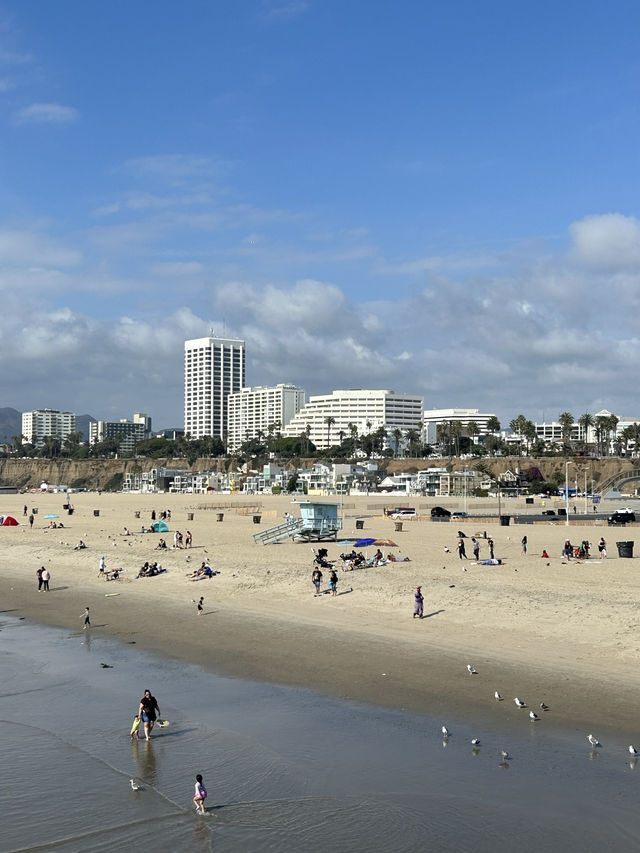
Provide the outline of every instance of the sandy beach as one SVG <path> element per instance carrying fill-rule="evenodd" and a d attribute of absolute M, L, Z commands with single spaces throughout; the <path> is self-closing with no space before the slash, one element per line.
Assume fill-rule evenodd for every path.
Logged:
<path fill-rule="evenodd" d="M 400 533 L 380 509 L 396 501 L 370 497 L 345 499 L 344 537 L 360 535 L 394 539 L 399 547 L 383 550 L 411 560 L 339 574 L 338 596 L 314 596 L 311 581 L 312 545 L 289 542 L 265 546 L 253 543 L 253 534 L 281 520 L 287 511 L 298 514 L 289 497 L 135 495 L 82 493 L 73 495 L 74 515 L 62 511 L 62 494 L 3 495 L 2 513 L 16 516 L 21 526 L 2 528 L 1 608 L 35 622 L 81 629 L 84 605 L 91 606 L 93 632 L 106 632 L 121 640 L 229 675 L 310 687 L 335 696 L 449 717 L 480 716 L 488 727 L 524 724 L 512 697 L 519 696 L 535 709 L 543 700 L 550 708 L 544 723 L 588 732 L 614 730 L 638 739 L 636 709 L 640 694 L 636 672 L 640 642 L 638 608 L 640 585 L 637 559 L 619 559 L 614 541 L 634 539 L 635 526 L 619 529 L 571 522 L 500 526 L 494 518 L 437 524 L 428 519 L 428 507 L 437 501 L 415 500 L 422 517 L 404 523 Z M 499 566 L 473 565 L 470 536 L 486 531 L 494 540 Z M 560 552 L 568 535 L 575 544 L 587 538 L 593 545 L 591 560 L 566 562 Z M 125 526 L 133 533 L 150 525 L 151 511 L 172 510 L 169 533 L 123 535 Z M 154 551 L 161 535 L 171 546 L 175 529 L 193 534 L 192 550 Z M 134 579 L 141 563 L 157 558 L 168 571 L 154 578 Z M 218 576 L 192 583 L 185 577 L 207 556 Z M 99 559 L 104 553 L 108 568 L 126 568 L 119 581 L 99 579 Z M 420 584 L 425 598 L 425 619 L 413 619 L 413 591 Z M 51 592 L 37 591 L 36 569 L 43 564 L 51 573 Z M 468 561 L 460 561 L 456 548 L 458 528 L 465 532 Z M 39 508 L 32 530 L 23 516 L 23 504 Z M 602 534 L 608 542 L 608 559 L 600 561 L 595 545 Z M 56 513 L 65 528 L 48 530 L 44 515 Z M 487 503 L 469 501 L 469 514 L 487 512 Z M 504 696 L 505 712 L 496 717 L 495 689 Z M 524 511 L 524 500 L 512 500 L 502 512 Z M 347 547 L 324 542 L 332 559 Z M 200 617 L 192 600 L 204 595 L 204 613 Z M 263 516 L 259 527 L 251 517 L 256 506 Z M 480 539 L 481 558 L 489 557 L 486 540 Z M 521 554 L 521 536 L 528 537 L 528 554 Z M 364 518 L 364 530 L 355 532 L 355 517 Z M 87 549 L 73 550 L 81 538 Z M 470 662 L 478 675 L 466 672 Z"/>

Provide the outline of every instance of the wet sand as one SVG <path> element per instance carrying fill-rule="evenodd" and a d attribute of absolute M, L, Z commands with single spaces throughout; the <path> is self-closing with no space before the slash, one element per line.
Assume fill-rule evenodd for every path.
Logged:
<path fill-rule="evenodd" d="M 366 518 L 362 535 L 394 539 L 400 547 L 391 551 L 412 561 L 339 574 L 339 595 L 314 597 L 311 582 L 312 545 L 288 542 L 267 546 L 253 544 L 253 534 L 280 520 L 286 510 L 299 514 L 288 498 L 260 498 L 73 494 L 74 516 L 62 512 L 62 495 L 3 496 L 2 511 L 22 520 L 22 504 L 39 507 L 34 527 L 2 528 L 1 608 L 41 623 L 81 628 L 84 605 L 91 606 L 93 632 L 106 632 L 123 641 L 228 675 L 310 687 L 331 695 L 453 718 L 479 717 L 491 727 L 495 689 L 511 707 L 499 725 L 521 725 L 522 715 L 512 701 L 517 695 L 534 707 L 544 700 L 551 708 L 544 720 L 563 728 L 626 732 L 638 740 L 635 708 L 640 697 L 636 671 L 640 642 L 638 608 L 640 585 L 637 559 L 618 559 L 615 539 L 633 540 L 635 529 L 555 524 L 498 526 L 493 519 L 451 523 L 405 522 L 403 532 L 396 532 L 393 521 L 377 516 L 382 500 L 370 497 L 346 500 L 344 535 L 355 535 L 355 515 Z M 174 529 L 193 532 L 193 550 L 153 551 L 160 534 L 121 536 L 125 525 L 132 531 L 149 525 L 151 508 L 173 510 L 166 543 L 171 544 Z M 470 536 L 488 530 L 502 566 L 475 566 L 457 557 L 457 529 Z M 593 546 L 603 534 L 609 543 L 609 559 L 566 563 L 559 554 L 568 533 L 574 543 L 588 537 Z M 193 583 L 184 576 L 208 555 L 219 576 Z M 154 578 L 134 580 L 142 561 L 158 558 L 169 572 Z M 97 576 L 100 554 L 106 554 L 107 568 L 126 567 L 123 580 L 106 583 Z M 427 619 L 412 619 L 413 589 L 422 585 Z M 35 570 L 45 564 L 52 573 L 51 592 L 37 592 Z M 45 530 L 44 514 L 57 513 L 65 529 Z M 260 527 L 252 523 L 252 506 L 260 503 L 263 517 Z M 193 600 L 205 595 L 205 613 L 198 618 Z M 512 501 L 502 511 L 523 511 L 524 501 Z M 331 558 L 345 548 L 326 542 Z M 528 535 L 528 555 L 521 555 L 520 539 Z M 468 510 L 486 513 L 487 505 L 480 501 Z M 85 551 L 73 551 L 80 537 L 89 545 Z M 466 663 L 473 663 L 479 674 L 468 675 Z M 224 507 L 224 522 L 215 522 L 219 507 Z M 489 556 L 486 543 L 481 540 L 481 557 Z M 545 547 L 551 556 L 548 560 L 539 557 Z"/>

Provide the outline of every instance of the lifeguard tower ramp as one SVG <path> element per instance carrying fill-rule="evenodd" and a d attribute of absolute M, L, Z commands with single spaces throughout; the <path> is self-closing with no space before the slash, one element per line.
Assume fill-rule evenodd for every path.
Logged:
<path fill-rule="evenodd" d="M 302 519 L 290 517 L 284 522 L 253 535 L 254 543 L 269 544 L 273 544 L 295 536 L 301 531 L 303 524 Z"/>

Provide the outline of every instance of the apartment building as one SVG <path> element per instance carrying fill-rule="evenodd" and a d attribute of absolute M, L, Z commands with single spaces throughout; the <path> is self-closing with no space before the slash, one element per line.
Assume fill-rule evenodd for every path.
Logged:
<path fill-rule="evenodd" d="M 132 422 L 125 419 L 117 421 L 97 421 L 89 423 L 89 440 L 92 445 L 108 439 L 115 439 L 119 441 L 119 452 L 134 452 L 137 443 L 151 436 L 151 418 L 143 413 L 134 413 Z"/>
<path fill-rule="evenodd" d="M 64 441 L 69 434 L 75 431 L 75 425 L 76 417 L 75 413 L 60 411 L 46 408 L 22 413 L 22 434 L 26 441 L 39 448 L 43 446 L 45 437 L 51 437 Z"/>
<path fill-rule="evenodd" d="M 211 436 L 225 440 L 227 428 L 227 400 L 229 394 L 239 391 L 245 385 L 245 341 L 237 339 L 220 338 L 213 336 L 185 341 L 185 380 L 184 403 L 185 433 L 196 439 Z"/>
<path fill-rule="evenodd" d="M 497 416 L 493 413 L 482 413 L 478 409 L 466 408 L 446 408 L 444 409 L 433 409 L 424 411 L 423 420 L 424 427 L 423 436 L 424 443 L 433 445 L 438 443 L 438 426 L 443 424 L 460 423 L 465 429 L 471 421 L 476 424 L 479 436 L 489 434 L 488 423 L 490 419 Z"/>
<path fill-rule="evenodd" d="M 386 447 L 393 446 L 393 430 L 400 429 L 405 435 L 408 430 L 421 431 L 424 399 L 420 396 L 397 394 L 391 390 L 351 389 L 347 390 L 336 390 L 327 395 L 311 396 L 305 406 L 297 413 L 284 430 L 284 436 L 296 437 L 310 429 L 309 438 L 316 448 L 323 449 L 339 443 L 341 432 L 346 437 L 350 435 L 352 423 L 360 435 L 364 435 L 383 427 L 388 433 Z M 333 418 L 333 423 L 327 423 L 327 418 Z"/>
<path fill-rule="evenodd" d="M 282 432 L 292 419 L 306 403 L 306 395 L 304 390 L 296 386 L 288 384 L 279 384 L 275 386 L 260 386 L 243 388 L 239 391 L 228 395 L 227 400 L 227 444 L 229 450 L 236 450 L 243 442 L 256 438 L 267 436 L 274 432 Z"/>

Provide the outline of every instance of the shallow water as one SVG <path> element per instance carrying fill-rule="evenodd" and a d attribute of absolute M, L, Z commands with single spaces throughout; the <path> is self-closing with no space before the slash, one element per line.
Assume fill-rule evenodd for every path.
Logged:
<path fill-rule="evenodd" d="M 582 734 L 552 731 L 546 719 L 535 725 L 523 719 L 521 731 L 505 725 L 503 734 L 477 730 L 462 721 L 446 720 L 453 734 L 444 746 L 439 732 L 443 721 L 329 699 L 308 691 L 217 677 L 198 668 L 138 653 L 134 645 L 123 645 L 105 637 L 41 627 L 4 615 L 0 627 L 0 726 L 4 772 L 0 776 L 0 851 L 128 851 L 144 846 L 155 851 L 366 851 L 531 851 L 563 849 L 569 851 L 638 851 L 640 772 L 633 769 L 623 739 L 592 752 Z M 152 742 L 129 742 L 128 731 L 145 687 L 151 688 L 171 726 L 155 730 Z M 196 772 L 202 772 L 209 792 L 207 817 L 196 816 L 191 800 Z M 499 749 L 506 748 L 513 757 L 500 765 Z M 132 792 L 128 779 L 135 777 L 144 790 Z M 481 747 L 474 751 L 470 738 L 480 737 Z"/>

